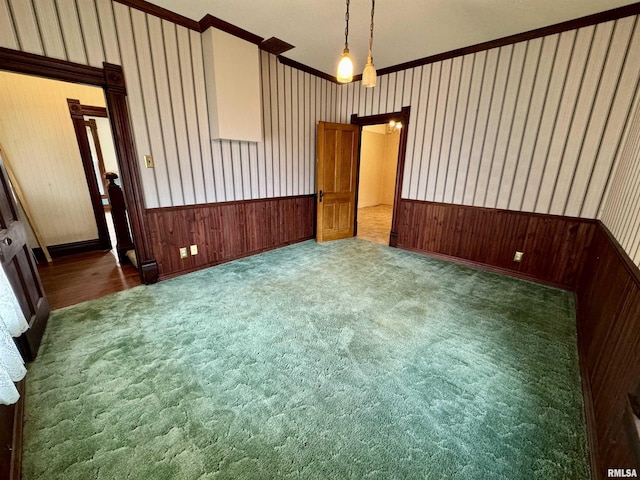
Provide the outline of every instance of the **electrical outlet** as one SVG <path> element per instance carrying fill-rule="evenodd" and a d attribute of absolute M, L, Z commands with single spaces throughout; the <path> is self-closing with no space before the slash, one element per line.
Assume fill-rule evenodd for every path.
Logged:
<path fill-rule="evenodd" d="M 180 258 L 182 258 L 183 259 L 188 257 L 187 247 L 183 247 L 179 249 L 180 254 Z"/>
<path fill-rule="evenodd" d="M 196 244 L 190 246 L 190 254 L 193 255 L 197 255 L 198 253 L 198 248 Z"/>
<path fill-rule="evenodd" d="M 524 253 L 519 251 L 516 251 L 513 260 L 515 262 L 521 262 Z"/>
<path fill-rule="evenodd" d="M 145 155 L 144 157 L 146 168 L 154 168 L 154 164 L 152 155 Z"/>

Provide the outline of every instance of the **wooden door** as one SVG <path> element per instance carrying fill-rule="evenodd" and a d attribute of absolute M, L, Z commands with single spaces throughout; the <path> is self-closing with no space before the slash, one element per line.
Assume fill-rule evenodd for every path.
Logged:
<path fill-rule="evenodd" d="M 0 262 L 7 276 L 29 325 L 29 329 L 16 341 L 24 359 L 28 361 L 33 360 L 37 354 L 49 315 L 50 309 L 30 250 L 27 244 L 27 238 L 24 226 L 18 219 L 16 206 L 13 194 L 3 162 L 0 154 Z"/>
<path fill-rule="evenodd" d="M 356 205 L 356 190 L 357 162 L 359 147 L 359 125 L 319 122 L 317 136 L 317 229 L 316 240 L 321 242 L 345 238 L 354 236 L 354 225 Z"/>

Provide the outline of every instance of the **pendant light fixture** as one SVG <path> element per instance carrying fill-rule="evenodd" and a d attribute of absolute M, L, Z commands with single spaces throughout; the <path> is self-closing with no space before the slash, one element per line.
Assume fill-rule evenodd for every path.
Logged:
<path fill-rule="evenodd" d="M 349 9 L 350 0 L 346 0 L 346 11 L 345 20 L 346 24 L 345 31 L 345 47 L 338 63 L 337 76 L 337 81 L 341 83 L 350 83 L 353 79 L 353 62 L 349 53 L 348 42 Z"/>
<path fill-rule="evenodd" d="M 370 31 L 369 48 L 367 63 L 363 71 L 362 78 L 362 86 L 367 88 L 371 88 L 376 86 L 377 76 L 375 68 L 372 57 L 373 32 L 374 26 L 374 18 L 375 0 L 372 0 L 371 17 Z"/>

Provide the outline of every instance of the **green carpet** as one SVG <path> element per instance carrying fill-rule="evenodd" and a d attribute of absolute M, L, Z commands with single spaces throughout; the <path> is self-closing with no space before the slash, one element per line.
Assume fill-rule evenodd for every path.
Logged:
<path fill-rule="evenodd" d="M 38 359 L 30 367 L 27 379 L 23 479 L 368 479 L 588 479 L 589 471 L 577 355 L 574 304 L 570 293 L 355 239 L 320 244 L 310 241 L 53 312 Z"/>

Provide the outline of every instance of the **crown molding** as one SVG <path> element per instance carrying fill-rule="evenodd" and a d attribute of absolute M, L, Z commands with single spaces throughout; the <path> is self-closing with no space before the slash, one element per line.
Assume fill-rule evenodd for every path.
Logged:
<path fill-rule="evenodd" d="M 198 22 L 200 31 L 202 32 L 211 27 L 218 29 L 254 44 L 259 45 L 263 42 L 263 38 L 250 32 L 209 14 L 207 14 Z"/>
<path fill-rule="evenodd" d="M 378 76 L 384 75 L 457 57 L 521 42 L 618 19 L 633 15 L 640 15 L 640 1 L 633 4 L 617 8 L 548 26 L 453 50 L 382 68 L 377 71 Z M 208 28 L 213 27 L 252 43 L 260 46 L 264 39 L 257 35 L 211 15 L 207 14 L 198 22 L 143 0 L 113 0 L 115 1 L 196 31 L 202 32 Z M 281 55 L 277 59 L 283 64 L 329 81 L 338 84 L 336 77 Z M 353 83 L 362 80 L 362 74 L 353 76 Z"/>
<path fill-rule="evenodd" d="M 332 76 L 314 68 L 301 63 L 281 55 L 277 57 L 280 63 L 302 71 L 321 78 L 337 84 L 339 84 L 336 77 Z"/>
<path fill-rule="evenodd" d="M 184 16 L 167 9 L 163 8 L 144 0 L 114 0 L 114 1 L 160 18 L 174 23 L 195 31 L 201 31 L 199 23 Z"/>
<path fill-rule="evenodd" d="M 461 48 L 379 69 L 376 74 L 383 75 L 392 73 L 469 54 L 530 40 L 571 30 L 585 27 L 634 15 L 640 14 L 640 2 L 617 8 L 575 19 L 517 34 L 512 35 L 466 47 Z M 354 75 L 353 82 L 361 80 L 362 75 Z"/>

